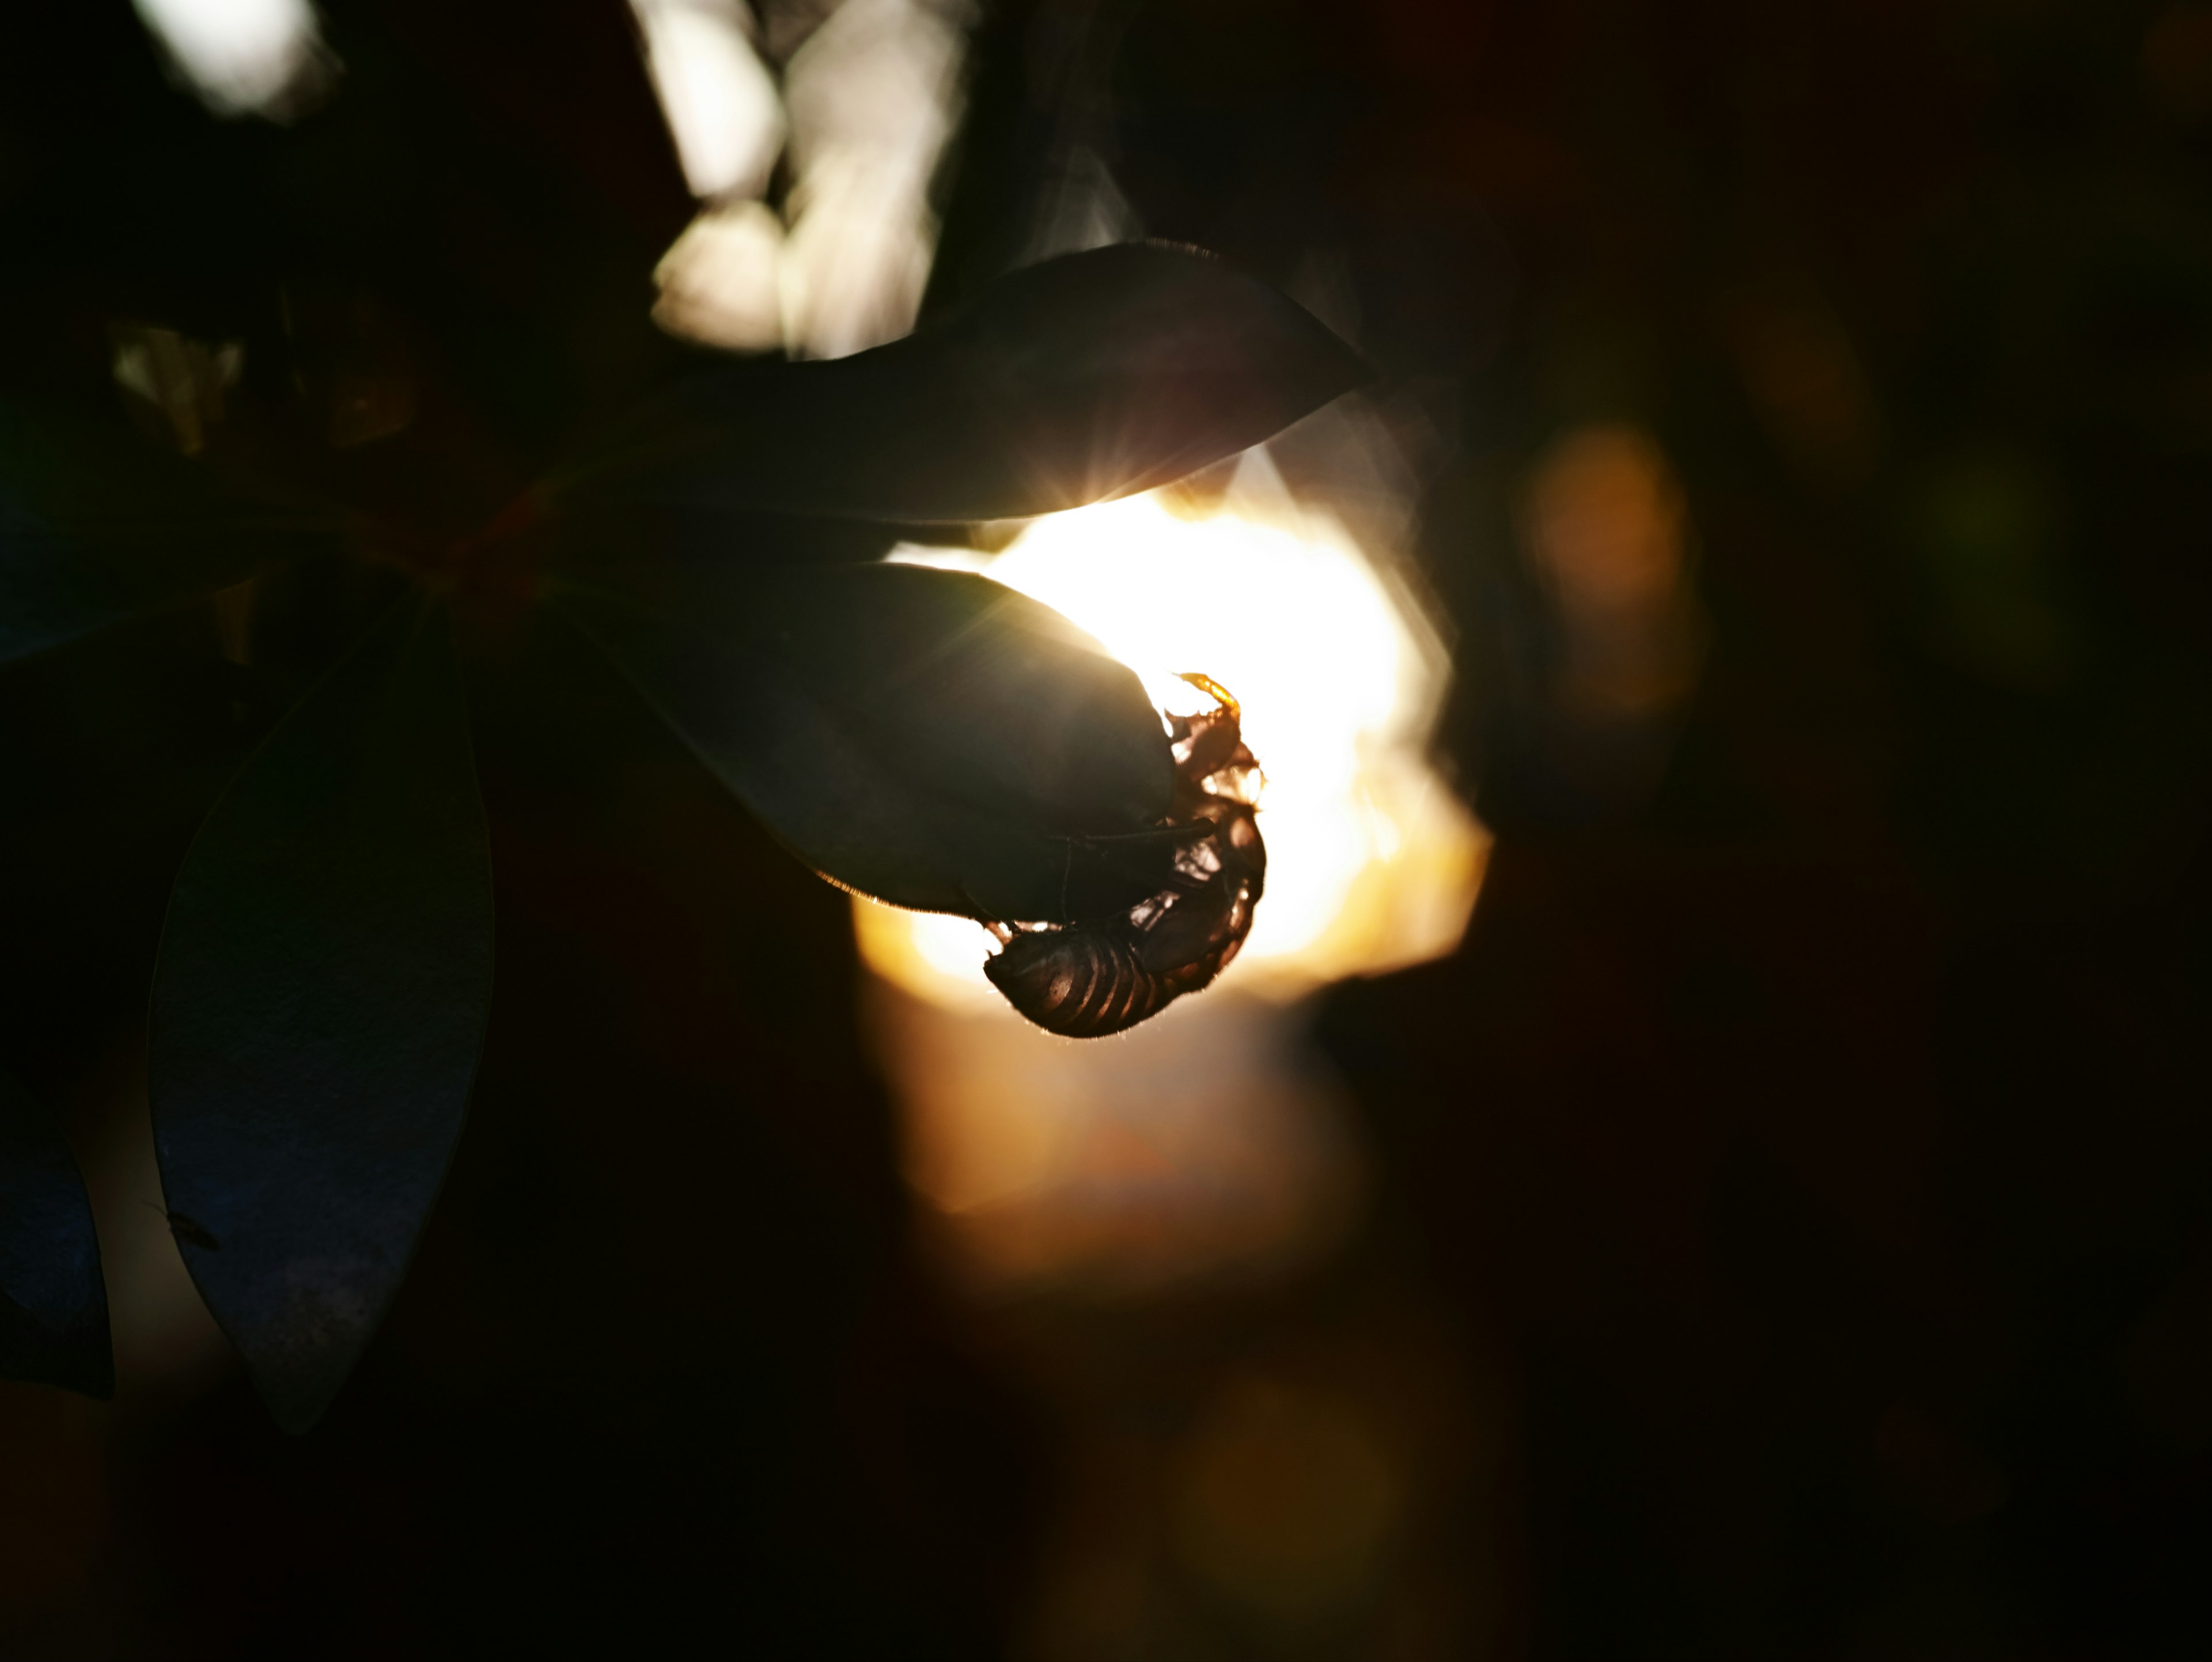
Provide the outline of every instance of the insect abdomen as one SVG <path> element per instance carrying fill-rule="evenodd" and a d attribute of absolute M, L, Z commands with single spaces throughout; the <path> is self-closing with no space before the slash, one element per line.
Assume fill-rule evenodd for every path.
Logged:
<path fill-rule="evenodd" d="M 1121 1031 L 1145 1020 L 1171 996 L 1161 981 L 1143 968 L 1131 947 L 1114 936 L 1079 926 L 1049 932 L 1018 934 L 985 965 L 987 976 L 1019 1013 L 1046 1030 L 1073 1038 L 1097 1037 Z"/>

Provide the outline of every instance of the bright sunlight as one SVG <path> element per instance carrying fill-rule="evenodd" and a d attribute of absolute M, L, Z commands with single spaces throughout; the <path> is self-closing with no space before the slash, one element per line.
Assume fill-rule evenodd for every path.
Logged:
<path fill-rule="evenodd" d="M 963 564 L 1055 607 L 1136 671 L 1161 707 L 1192 710 L 1204 702 L 1177 674 L 1199 670 L 1224 685 L 1242 703 L 1245 737 L 1266 772 L 1261 823 L 1268 847 L 1268 884 L 1248 945 L 1227 975 L 1264 994 L 1291 995 L 1328 980 L 1403 966 L 1449 952 L 1463 930 L 1479 880 L 1486 840 L 1479 826 L 1428 765 L 1424 752 L 1447 669 L 1445 654 L 1413 605 L 1389 584 L 1331 519 L 1296 510 L 1261 460 L 1260 487 L 1236 490 L 1218 511 L 1187 518 L 1172 494 L 1157 492 L 1040 519 L 996 558 L 915 548 L 894 557 Z M 988 937 L 968 920 L 903 913 L 865 901 L 856 903 L 862 943 L 872 968 L 938 1001 L 998 1002 L 981 971 Z"/>

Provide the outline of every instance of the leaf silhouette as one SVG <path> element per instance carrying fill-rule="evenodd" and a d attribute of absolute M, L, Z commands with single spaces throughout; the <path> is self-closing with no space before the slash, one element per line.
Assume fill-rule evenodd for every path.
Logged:
<path fill-rule="evenodd" d="M 0 1075 L 0 1376 L 60 1385 L 104 1399 L 113 1393 L 113 1373 L 106 1304 L 93 1217 L 76 1165 L 56 1120 L 12 1078 Z"/>
<path fill-rule="evenodd" d="M 199 464 L 161 452 L 119 421 L 110 425 L 15 405 L 0 405 L 0 663 L 27 655 L 127 618 L 216 590 L 250 577 L 262 563 L 345 546 L 346 522 L 335 513 L 251 494 Z"/>
<path fill-rule="evenodd" d="M 964 307 L 891 344 L 838 361 L 732 366 L 676 387 L 621 429 L 597 461 L 571 475 L 571 489 L 630 501 L 910 521 L 959 521 L 1029 516 L 1127 494 L 1176 478 L 1259 441 L 1370 377 L 1358 355 L 1291 301 L 1198 252 L 1161 244 L 1124 244 L 1050 259 L 1000 281 Z"/>
<path fill-rule="evenodd" d="M 489 1001 L 493 900 L 488 849 L 457 666 L 443 607 L 410 600 L 373 630 L 288 715 L 218 802 L 187 855 L 171 901 L 155 975 L 150 1076 L 157 1146 L 167 1202 L 215 1243 L 179 1242 L 196 1282 L 282 1426 L 300 1432 L 316 1420 L 361 1355 L 403 1275 L 462 1124 Z"/>
<path fill-rule="evenodd" d="M 1162 724 L 1135 676 L 1056 612 L 984 577 L 911 566 L 879 564 L 817 568 L 727 568 L 659 574 L 660 592 L 648 596 L 558 582 L 550 597 L 605 648 L 704 760 L 798 855 L 834 882 L 904 907 L 1014 919 L 1057 921 L 1125 907 L 1160 886 L 1172 857 L 1173 839 L 1151 833 L 1169 807 L 1173 767 Z"/>

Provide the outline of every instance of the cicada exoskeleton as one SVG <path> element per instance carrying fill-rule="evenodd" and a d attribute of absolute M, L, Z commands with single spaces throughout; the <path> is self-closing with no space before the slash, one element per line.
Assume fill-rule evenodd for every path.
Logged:
<path fill-rule="evenodd" d="M 1242 740 L 1240 708 L 1224 689 L 1201 674 L 1182 678 L 1215 697 L 1212 711 L 1170 718 L 1169 734 L 1176 771 L 1167 822 L 1149 835 L 1172 838 L 1176 845 L 1172 874 L 1164 886 L 1124 913 L 1059 925 L 1018 928 L 994 922 L 1005 947 L 985 964 L 987 976 L 1021 1014 L 1049 1031 L 1072 1037 L 1098 1037 L 1133 1027 L 1177 997 L 1209 985 L 1243 947 L 1264 886 L 1266 853 L 1255 819 L 1260 768 Z"/>

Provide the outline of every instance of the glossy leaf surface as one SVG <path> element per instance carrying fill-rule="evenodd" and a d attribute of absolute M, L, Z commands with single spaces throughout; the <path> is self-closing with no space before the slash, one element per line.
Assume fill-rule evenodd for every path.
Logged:
<path fill-rule="evenodd" d="M 112 1396 L 113 1375 L 106 1304 L 93 1216 L 78 1170 L 57 1120 L 11 1078 L 0 1075 L 0 1376 L 56 1385 L 102 1398 Z"/>
<path fill-rule="evenodd" d="M 172 898 L 156 971 L 150 1073 L 157 1144 L 167 1203 L 207 1238 L 179 1241 L 196 1283 L 282 1425 L 296 1432 L 314 1422 L 359 1357 L 403 1275 L 460 1129 L 488 1011 L 492 965 L 492 892 L 486 832 L 451 638 L 442 610 L 410 600 L 369 634 L 285 719 L 217 804 L 187 856 Z"/>
<path fill-rule="evenodd" d="M 263 563 L 343 547 L 348 533 L 340 515 L 286 501 L 263 500 L 229 484 L 203 464 L 164 453 L 118 421 L 112 426 L 0 404 L 0 662 L 44 649 L 121 619 L 216 590 L 250 577 Z"/>
<path fill-rule="evenodd" d="M 650 595 L 562 584 L 552 598 L 605 648 L 695 750 L 799 857 L 836 882 L 902 906 L 1027 921 L 1056 921 L 1124 907 L 1158 887 L 1172 857 L 1171 842 L 1147 835 L 1169 808 L 1173 765 L 1160 720 L 1134 675 L 1057 612 L 981 576 L 902 565 L 738 569 L 663 574 L 661 592 Z"/>
<path fill-rule="evenodd" d="M 1369 378 L 1358 355 L 1291 301 L 1201 253 L 1166 245 L 1127 244 L 1061 257 L 1017 272 L 909 338 L 841 361 L 739 365 L 678 387 L 620 431 L 599 462 L 573 475 L 574 489 L 631 500 L 884 520 L 955 521 L 1030 516 L 1127 494 L 1172 480 L 1257 442 Z"/>

